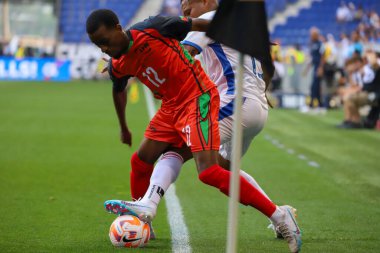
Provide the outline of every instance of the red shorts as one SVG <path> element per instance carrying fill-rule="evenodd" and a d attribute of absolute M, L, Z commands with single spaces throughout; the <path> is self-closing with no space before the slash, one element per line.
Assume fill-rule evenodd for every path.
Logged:
<path fill-rule="evenodd" d="M 217 88 L 215 87 L 200 96 L 195 98 L 181 107 L 174 110 L 161 107 L 150 122 L 145 132 L 145 137 L 154 140 L 169 143 L 174 147 L 181 147 L 185 145 L 191 148 L 191 152 L 197 152 L 205 150 L 219 150 L 220 142 L 218 119 L 220 100 Z"/>

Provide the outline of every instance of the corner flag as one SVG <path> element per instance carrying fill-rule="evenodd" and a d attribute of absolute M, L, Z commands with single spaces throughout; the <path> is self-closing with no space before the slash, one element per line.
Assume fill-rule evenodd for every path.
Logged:
<path fill-rule="evenodd" d="M 231 170 L 229 194 L 229 204 L 228 223 L 226 253 L 237 253 L 238 202 L 240 189 L 240 162 L 242 154 L 242 112 L 241 114 L 242 100 L 243 72 L 244 58 L 245 53 L 260 60 L 264 73 L 267 72 L 268 77 L 263 80 L 273 76 L 274 68 L 271 58 L 269 36 L 266 17 L 265 4 L 264 0 L 222 0 L 222 1 L 214 17 L 206 34 L 214 40 L 239 51 L 239 63 L 237 71 L 237 79 L 234 108 L 233 109 L 235 117 L 233 124 L 232 149 Z"/>
<path fill-rule="evenodd" d="M 263 65 L 270 75 L 273 76 L 274 68 L 271 58 L 270 51 L 270 44 L 267 23 L 267 19 L 264 0 L 222 0 L 206 34 L 211 38 L 244 54 L 247 54 L 260 60 Z"/>

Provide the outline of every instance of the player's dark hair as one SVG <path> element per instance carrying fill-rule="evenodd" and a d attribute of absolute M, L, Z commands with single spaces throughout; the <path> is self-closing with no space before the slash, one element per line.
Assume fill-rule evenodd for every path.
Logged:
<path fill-rule="evenodd" d="M 99 29 L 99 27 L 103 25 L 108 28 L 115 27 L 118 23 L 119 25 L 119 20 L 117 16 L 112 10 L 106 9 L 100 9 L 93 11 L 88 17 L 86 23 L 86 30 L 88 34 L 91 34 L 95 32 Z"/>

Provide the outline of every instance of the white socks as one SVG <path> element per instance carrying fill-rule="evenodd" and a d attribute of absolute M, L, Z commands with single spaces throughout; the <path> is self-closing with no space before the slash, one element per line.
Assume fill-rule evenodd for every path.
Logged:
<path fill-rule="evenodd" d="M 159 160 L 155 166 L 152 174 L 150 180 L 150 184 L 148 189 L 141 201 L 146 204 L 157 207 L 162 198 L 164 194 L 172 183 L 174 183 L 178 176 L 181 168 L 183 164 L 183 158 L 178 154 L 174 152 L 170 151 L 162 156 Z"/>
<path fill-rule="evenodd" d="M 240 170 L 240 175 L 244 178 L 253 186 L 258 190 L 266 197 L 270 200 L 270 199 L 264 191 L 258 184 L 254 178 L 247 173 L 242 170 Z"/>
<path fill-rule="evenodd" d="M 148 189 L 144 196 L 141 200 L 143 203 L 156 208 L 167 190 L 171 184 L 175 182 L 180 172 L 181 168 L 183 164 L 183 159 L 180 155 L 173 151 L 169 151 L 162 156 L 156 164 L 150 179 L 150 184 Z M 240 175 L 244 178 L 264 195 L 269 199 L 269 198 L 266 194 L 258 184 L 254 178 L 247 173 L 241 170 Z"/>
<path fill-rule="evenodd" d="M 276 206 L 276 210 L 275 211 L 270 218 L 269 218 L 272 223 L 276 225 L 277 224 L 282 221 L 285 214 L 278 206 Z"/>

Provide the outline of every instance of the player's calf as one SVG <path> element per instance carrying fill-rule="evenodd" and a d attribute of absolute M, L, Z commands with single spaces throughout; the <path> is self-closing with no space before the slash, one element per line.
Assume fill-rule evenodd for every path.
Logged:
<path fill-rule="evenodd" d="M 134 199 L 138 199 L 143 197 L 145 193 L 149 186 L 150 180 L 151 175 L 153 171 L 153 165 L 147 163 L 143 161 L 138 157 L 137 153 L 134 153 L 131 158 L 131 164 L 130 181 L 132 198 Z"/>

